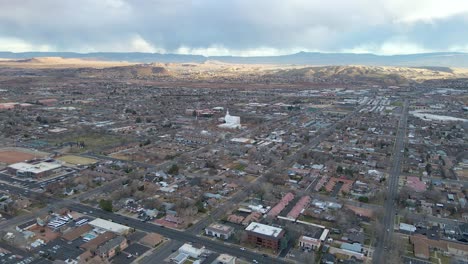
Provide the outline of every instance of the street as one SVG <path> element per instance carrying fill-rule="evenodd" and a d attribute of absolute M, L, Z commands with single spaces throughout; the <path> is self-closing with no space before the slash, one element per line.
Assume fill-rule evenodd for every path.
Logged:
<path fill-rule="evenodd" d="M 401 115 L 398 127 L 396 140 L 393 152 L 393 158 L 388 180 L 388 187 L 387 198 L 384 204 L 383 231 L 383 237 L 378 238 L 374 253 L 373 262 L 376 264 L 385 263 L 385 255 L 391 244 L 393 238 L 394 226 L 394 220 L 396 209 L 396 200 L 398 192 L 398 185 L 405 142 L 408 113 L 409 104 L 408 99 L 405 99 L 404 106 Z"/>

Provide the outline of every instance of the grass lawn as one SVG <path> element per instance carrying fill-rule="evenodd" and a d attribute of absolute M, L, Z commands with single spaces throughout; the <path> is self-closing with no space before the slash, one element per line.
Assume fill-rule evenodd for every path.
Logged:
<path fill-rule="evenodd" d="M 314 224 L 320 225 L 328 227 L 332 226 L 331 225 L 331 223 L 326 221 L 320 220 L 307 215 L 302 215 L 297 219 L 299 220 L 307 222 Z"/>
<path fill-rule="evenodd" d="M 51 139 L 48 141 L 52 144 L 61 144 L 69 142 L 84 142 L 85 146 L 84 148 L 80 148 L 73 146 L 71 151 L 77 153 L 83 152 L 89 150 L 98 150 L 107 146 L 111 146 L 121 144 L 127 142 L 128 140 L 124 138 L 118 136 L 110 135 L 95 133 L 86 133 L 88 134 L 74 135 L 70 135 L 63 137 Z"/>
<path fill-rule="evenodd" d="M 248 175 L 244 177 L 248 182 L 250 182 L 254 181 L 257 177 L 251 176 L 252 175 Z"/>
<path fill-rule="evenodd" d="M 97 162 L 97 160 L 89 158 L 72 155 L 67 155 L 59 158 L 57 159 L 67 163 L 76 165 L 80 164 L 81 165 L 86 165 L 93 164 Z"/>
<path fill-rule="evenodd" d="M 444 255 L 438 252 L 431 252 L 431 255 L 430 260 L 432 263 L 439 264 L 439 263 L 444 264 L 449 264 L 450 262 L 450 257 Z"/>

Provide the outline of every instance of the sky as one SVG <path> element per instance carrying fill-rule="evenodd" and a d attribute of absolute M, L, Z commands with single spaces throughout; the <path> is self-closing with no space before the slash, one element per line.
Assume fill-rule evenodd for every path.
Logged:
<path fill-rule="evenodd" d="M 291 54 L 301 51 L 319 52 L 373 53 L 383 55 L 406 54 L 433 52 L 468 52 L 468 0 L 255 0 L 0 0 L 0 51 L 24 52 L 29 51 L 112 52 L 138 52 L 196 54 L 210 56 L 223 55 L 246 56 L 265 56 Z"/>

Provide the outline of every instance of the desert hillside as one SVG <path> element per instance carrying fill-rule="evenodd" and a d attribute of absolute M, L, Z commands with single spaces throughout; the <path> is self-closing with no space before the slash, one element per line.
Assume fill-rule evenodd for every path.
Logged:
<path fill-rule="evenodd" d="M 411 67 L 351 65 L 347 66 L 314 66 L 292 65 L 258 64 L 234 64 L 213 60 L 209 60 L 202 63 L 163 63 L 137 64 L 125 62 L 104 61 L 72 58 L 50 57 L 41 57 L 18 60 L 0 60 L 0 68 L 11 70 L 36 71 L 47 72 L 49 76 L 64 75 L 71 77 L 114 79 L 135 79 L 191 82 L 256 83 L 300 84 L 313 83 L 344 84 L 357 84 L 404 85 L 413 82 L 420 82 L 430 80 L 439 80 L 468 78 L 468 69 L 444 67 Z"/>
<path fill-rule="evenodd" d="M 99 68 L 122 66 L 133 65 L 134 63 L 123 62 L 113 61 L 107 61 L 87 59 L 72 58 L 52 57 L 36 57 L 38 58 L 18 59 L 19 60 L 6 59 L 0 60 L 0 67 L 27 68 L 80 68 L 84 67 Z"/>

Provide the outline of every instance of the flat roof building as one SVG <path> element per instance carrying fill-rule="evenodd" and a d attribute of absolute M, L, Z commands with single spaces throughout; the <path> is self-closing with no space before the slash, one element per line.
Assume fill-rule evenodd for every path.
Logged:
<path fill-rule="evenodd" d="M 112 232 L 121 235 L 128 234 L 130 227 L 116 223 L 102 219 L 98 218 L 88 223 L 90 224 L 88 225 L 94 226 L 93 227 Z"/>
<path fill-rule="evenodd" d="M 252 222 L 251 224 L 247 226 L 246 230 L 248 235 L 247 239 L 250 243 L 264 247 L 273 249 L 274 251 L 278 251 L 280 247 L 280 241 L 284 236 L 285 232 L 284 229 L 277 227 L 267 225 L 256 222 Z"/>
<path fill-rule="evenodd" d="M 18 163 L 12 164 L 7 167 L 7 170 L 12 174 L 19 177 L 27 177 L 38 178 L 47 176 L 52 174 L 54 170 L 55 170 L 63 166 L 59 163 L 55 162 L 46 162 L 30 163 L 20 162 Z"/>
<path fill-rule="evenodd" d="M 217 238 L 227 239 L 231 236 L 234 231 L 234 228 L 232 227 L 220 224 L 212 224 L 206 228 L 205 229 L 205 234 L 210 236 L 219 237 Z"/>
<path fill-rule="evenodd" d="M 317 250 L 320 248 L 321 244 L 321 243 L 320 239 L 315 238 L 307 236 L 301 236 L 299 240 L 299 244 L 302 249 L 313 250 Z"/>
<path fill-rule="evenodd" d="M 236 257 L 226 254 L 222 254 L 218 256 L 218 258 L 211 264 L 235 264 L 236 262 Z"/>

